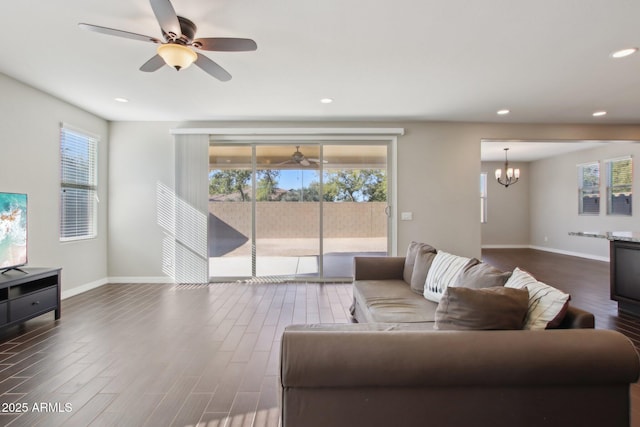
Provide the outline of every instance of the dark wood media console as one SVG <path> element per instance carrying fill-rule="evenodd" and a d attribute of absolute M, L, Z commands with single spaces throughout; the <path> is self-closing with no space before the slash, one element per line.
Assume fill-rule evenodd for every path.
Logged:
<path fill-rule="evenodd" d="M 0 328 L 20 323 L 51 311 L 55 311 L 55 320 L 59 319 L 61 314 L 60 306 L 61 290 L 61 268 L 24 268 L 23 272 L 13 270 L 0 274 Z"/>

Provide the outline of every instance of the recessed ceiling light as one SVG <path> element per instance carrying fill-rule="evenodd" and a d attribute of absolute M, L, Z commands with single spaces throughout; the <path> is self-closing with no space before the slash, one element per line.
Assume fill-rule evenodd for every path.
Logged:
<path fill-rule="evenodd" d="M 323 98 L 319 101 L 324 104 L 329 104 L 333 102 L 334 100 L 331 98 Z"/>
<path fill-rule="evenodd" d="M 592 114 L 595 117 L 599 117 L 604 116 L 608 113 L 605 111 L 597 111 Z"/>
<path fill-rule="evenodd" d="M 121 97 L 117 97 L 115 98 L 114 99 L 114 100 L 121 103 L 125 103 L 129 102 L 129 100 L 125 98 Z"/>
<path fill-rule="evenodd" d="M 506 115 L 510 113 L 510 110 L 506 109 L 500 109 L 502 110 L 498 110 L 497 113 L 499 115 Z"/>
<path fill-rule="evenodd" d="M 613 52 L 611 55 L 612 58 L 621 58 L 629 56 L 637 52 L 639 48 L 625 48 L 627 49 L 623 49 Z"/>

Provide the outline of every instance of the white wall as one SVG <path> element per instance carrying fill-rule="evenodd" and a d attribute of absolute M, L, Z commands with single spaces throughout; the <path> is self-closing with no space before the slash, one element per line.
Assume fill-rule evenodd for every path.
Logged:
<path fill-rule="evenodd" d="M 603 146 L 538 161 L 531 163 L 531 244 L 536 247 L 544 248 L 606 259 L 609 255 L 608 240 L 583 237 L 569 236 L 569 231 L 640 231 L 640 200 L 637 196 L 640 192 L 640 175 L 637 171 L 640 160 L 640 143 L 611 142 Z M 614 216 L 606 214 L 606 169 L 604 161 L 630 154 L 634 156 L 633 188 L 634 192 L 632 211 L 632 216 Z M 601 213 L 596 216 L 578 215 L 577 165 L 583 163 L 601 160 Z"/>
<path fill-rule="evenodd" d="M 398 138 L 398 212 L 413 212 L 413 221 L 398 221 L 398 252 L 403 254 L 410 240 L 426 241 L 438 248 L 462 255 L 480 257 L 481 229 L 479 218 L 478 178 L 480 171 L 480 143 L 481 139 L 530 140 L 625 139 L 640 140 L 640 126 L 528 125 L 410 122 L 202 122 L 180 123 L 152 122 L 118 122 L 111 125 L 109 275 L 116 277 L 163 277 L 162 244 L 165 235 L 159 223 L 155 189 L 158 183 L 173 183 L 173 143 L 169 133 L 172 128 L 251 127 L 405 127 L 405 135 Z"/>
<path fill-rule="evenodd" d="M 109 187 L 109 276 L 119 278 L 123 281 L 144 280 L 155 281 L 168 276 L 164 273 L 166 258 L 163 254 L 166 234 L 162 226 L 162 216 L 167 214 L 163 208 L 159 208 L 158 198 L 161 188 L 174 189 L 174 152 L 173 137 L 169 131 L 178 124 L 164 122 L 160 123 L 149 122 L 145 123 L 116 122 L 111 124 Z"/>
<path fill-rule="evenodd" d="M 53 97 L 0 74 L 0 120 L 1 126 L 0 149 L 0 191 L 28 193 L 28 247 L 29 267 L 63 267 L 62 283 L 63 297 L 92 286 L 103 283 L 107 275 L 107 181 L 108 125 L 106 121 Z M 59 243 L 59 204 L 60 184 L 59 161 L 59 130 L 61 121 L 100 136 L 98 159 L 99 187 L 98 238 L 94 239 L 63 243 Z"/>
<path fill-rule="evenodd" d="M 482 162 L 481 171 L 487 173 L 487 222 L 481 225 L 482 241 L 482 247 L 528 247 L 530 243 L 529 227 L 530 221 L 529 187 L 531 179 L 528 163 L 510 162 L 510 166 L 520 169 L 521 173 L 519 181 L 507 188 L 497 182 L 494 171 L 498 168 L 504 168 L 504 162 Z"/>

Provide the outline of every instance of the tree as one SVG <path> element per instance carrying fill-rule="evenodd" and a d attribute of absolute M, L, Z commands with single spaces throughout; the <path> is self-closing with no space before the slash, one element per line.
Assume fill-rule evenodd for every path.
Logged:
<path fill-rule="evenodd" d="M 248 201 L 249 197 L 245 191 L 247 184 L 251 177 L 251 171 L 244 169 L 232 169 L 228 170 L 219 170 L 210 172 L 209 191 L 210 195 L 222 194 L 227 195 L 239 192 L 242 201 Z"/>
<path fill-rule="evenodd" d="M 365 184 L 362 191 L 365 197 L 366 201 L 387 201 L 387 186 L 386 171 L 378 169 L 376 170 L 371 169 L 369 170 L 363 170 Z"/>
<path fill-rule="evenodd" d="M 610 162 L 611 178 L 611 186 L 616 188 L 619 192 L 631 192 L 632 176 L 632 164 L 631 159 L 623 159 L 621 160 L 615 160 Z"/>
<path fill-rule="evenodd" d="M 355 169 L 351 170 L 337 170 L 325 173 L 325 201 L 350 201 L 355 202 L 386 201 L 386 171 L 379 169 Z"/>
<path fill-rule="evenodd" d="M 318 181 L 313 181 L 305 188 L 292 189 L 283 194 L 280 200 L 287 202 L 297 202 L 301 201 L 308 202 L 316 202 L 320 200 L 320 186 Z"/>
<path fill-rule="evenodd" d="M 359 170 L 337 170 L 328 177 L 327 184 L 335 185 L 337 192 L 335 197 L 335 201 L 351 201 L 353 202 L 358 201 L 364 183 L 363 176 L 361 175 Z"/>
<path fill-rule="evenodd" d="M 258 176 L 256 200 L 261 201 L 265 201 L 272 200 L 273 196 L 276 192 L 277 187 L 278 183 L 278 179 L 280 175 L 280 170 L 266 169 L 257 172 Z"/>

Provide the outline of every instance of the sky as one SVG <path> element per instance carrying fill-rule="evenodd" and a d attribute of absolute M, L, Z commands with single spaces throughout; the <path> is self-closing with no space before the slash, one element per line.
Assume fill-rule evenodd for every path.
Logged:
<path fill-rule="evenodd" d="M 308 169 L 298 170 L 282 170 L 281 169 L 277 187 L 285 190 L 296 189 L 303 187 L 307 187 L 312 181 L 319 181 L 319 172 L 316 170 Z"/>

